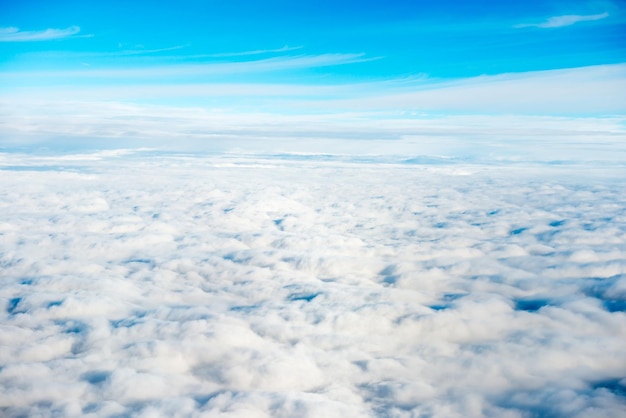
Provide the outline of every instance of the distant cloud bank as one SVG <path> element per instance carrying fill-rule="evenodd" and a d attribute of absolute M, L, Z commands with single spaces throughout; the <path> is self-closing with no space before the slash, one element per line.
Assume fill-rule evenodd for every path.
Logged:
<path fill-rule="evenodd" d="M 626 64 L 614 64 L 571 69 L 505 74 L 454 80 L 402 79 L 389 81 L 333 85 L 305 85 L 282 83 L 162 83 L 148 79 L 138 84 L 130 83 L 133 79 L 111 77 L 106 83 L 86 87 L 63 84 L 71 74 L 93 77 L 103 71 L 78 70 L 57 79 L 57 74 L 28 73 L 27 80 L 48 79 L 47 86 L 24 85 L 21 72 L 0 74 L 5 91 L 0 100 L 0 149 L 49 147 L 61 150 L 76 147 L 84 149 L 119 148 L 156 148 L 172 151 L 240 151 L 358 153 L 434 154 L 465 158 L 536 158 L 542 160 L 611 159 L 624 161 L 626 150 L 624 145 L 626 98 L 618 93 L 626 88 Z M 254 61 L 253 66 L 281 66 L 322 65 L 361 59 L 359 54 L 298 58 Z M 244 72 L 245 62 L 234 66 Z M 550 144 L 551 152 L 546 154 L 544 144 Z M 200 71 L 195 66 L 187 71 Z"/>

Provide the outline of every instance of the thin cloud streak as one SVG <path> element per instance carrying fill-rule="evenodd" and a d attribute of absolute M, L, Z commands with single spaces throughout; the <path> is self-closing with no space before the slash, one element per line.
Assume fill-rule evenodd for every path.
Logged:
<path fill-rule="evenodd" d="M 580 22 L 601 20 L 610 16 L 608 12 L 598 14 L 590 15 L 566 15 L 550 17 L 550 18 L 543 22 L 537 23 L 532 23 L 520 24 L 513 26 L 516 28 L 525 28 L 529 27 L 546 28 L 557 28 L 569 26 L 573 25 Z"/>
<path fill-rule="evenodd" d="M 43 41 L 72 37 L 80 32 L 80 27 L 76 26 L 71 26 L 64 29 L 56 29 L 52 28 L 38 31 L 21 31 L 16 27 L 0 28 L 0 42 L 20 42 Z"/>
<path fill-rule="evenodd" d="M 103 52 L 78 52 L 58 51 L 41 53 L 40 52 L 33 55 L 44 59 L 49 57 L 60 58 L 93 57 L 112 57 L 142 55 L 157 54 L 164 52 L 179 50 L 189 47 L 189 44 L 167 47 L 151 49 L 123 49 L 115 51 Z M 175 59 L 180 60 L 206 58 L 219 58 L 236 57 L 278 53 L 300 50 L 303 46 L 292 47 L 284 46 L 280 48 L 223 53 L 207 54 L 184 55 L 178 56 L 163 56 L 164 59 Z"/>
<path fill-rule="evenodd" d="M 141 55 L 157 53 L 165 52 L 182 49 L 189 45 L 175 45 L 177 46 L 168 47 L 153 49 L 132 49 L 106 53 L 102 53 L 92 54 L 95 56 L 106 56 L 129 55 Z"/>
<path fill-rule="evenodd" d="M 277 71 L 323 67 L 366 62 L 380 59 L 380 57 L 367 57 L 362 53 L 336 53 L 334 54 L 304 55 L 247 61 L 227 62 L 212 62 L 196 64 L 167 65 L 147 67 L 96 69 L 45 71 L 25 71 L 0 73 L 0 77 L 17 77 L 21 79 L 25 77 L 40 77 L 57 78 L 70 77 L 135 78 L 158 77 L 169 77 L 197 75 L 234 74 Z"/>
<path fill-rule="evenodd" d="M 270 53 L 279 53 L 302 49 L 304 46 L 290 47 L 286 45 L 282 47 L 275 49 L 266 49 L 246 51 L 236 52 L 210 54 L 207 56 L 216 58 L 223 57 L 230 57 L 245 56 L 258 55 Z"/>

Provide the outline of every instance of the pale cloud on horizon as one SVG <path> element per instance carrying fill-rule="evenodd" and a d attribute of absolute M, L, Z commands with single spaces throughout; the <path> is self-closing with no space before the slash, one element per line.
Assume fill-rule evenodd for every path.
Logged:
<path fill-rule="evenodd" d="M 165 150 L 194 151 L 296 152 L 372 154 L 436 155 L 477 160 L 519 159 L 529 161 L 561 160 L 576 161 L 600 160 L 615 163 L 626 160 L 624 117 L 560 117 L 505 115 L 456 115 L 440 116 L 386 112 L 341 112 L 323 115 L 311 114 L 234 113 L 219 109 L 185 108 L 104 102 L 39 102 L 35 103 L 14 103 L 3 108 L 0 147 L 34 147 L 96 149 L 115 147 L 133 148 L 148 147 Z M 80 114 L 81 108 L 90 110 Z M 550 153 L 545 152 L 546 146 L 550 147 Z"/>
<path fill-rule="evenodd" d="M 420 78 L 381 82 L 332 85 L 241 83 L 216 83 L 121 85 L 114 84 L 88 87 L 68 86 L 9 87 L 0 101 L 1 146 L 54 143 L 55 138 L 81 142 L 89 147 L 113 140 L 123 147 L 162 146 L 180 146 L 186 149 L 204 149 L 218 144 L 221 149 L 236 148 L 245 143 L 257 150 L 261 147 L 319 151 L 346 147 L 353 150 L 356 143 L 375 140 L 386 141 L 388 150 L 412 151 L 396 141 L 419 137 L 430 141 L 436 138 L 453 138 L 456 144 L 477 145 L 477 140 L 489 147 L 504 140 L 518 151 L 524 149 L 520 141 L 547 141 L 573 145 L 580 157 L 579 138 L 590 144 L 599 142 L 612 145 L 596 148 L 590 155 L 623 157 L 624 115 L 626 100 L 617 93 L 626 89 L 626 64 L 571 69 L 507 74 L 449 81 Z M 451 148 L 454 155 L 461 151 L 456 145 Z M 533 153 L 540 149 L 529 147 Z"/>
<path fill-rule="evenodd" d="M 359 141 L 382 141 L 373 152 L 386 147 L 393 151 L 422 153 L 423 148 L 405 144 L 408 137 L 434 142 L 435 137 L 453 140 L 452 154 L 458 156 L 479 142 L 490 149 L 505 138 L 507 156 L 523 150 L 520 141 L 556 141 L 563 146 L 573 139 L 574 158 L 585 157 L 577 138 L 586 137 L 588 147 L 595 141 L 609 144 L 590 153 L 614 160 L 623 156 L 624 118 L 626 99 L 618 92 L 626 90 L 626 63 L 565 69 L 509 73 L 457 79 L 436 79 L 422 74 L 414 77 L 378 81 L 328 84 L 249 81 L 249 75 L 348 64 L 376 59 L 357 53 L 288 56 L 246 61 L 104 69 L 21 71 L 0 71 L 2 90 L 0 120 L 0 146 L 11 147 L 44 144 L 82 143 L 88 148 L 99 147 L 111 140 L 121 147 L 181 147 L 186 150 L 260 148 L 323 152 L 330 149 L 357 150 Z M 539 148 L 531 147 L 531 153 L 537 153 Z"/>
<path fill-rule="evenodd" d="M 274 58 L 251 61 L 164 66 L 159 68 L 95 69 L 19 72 L 11 71 L 0 72 L 0 79 L 5 81 L 5 100 L 50 100 L 62 96 L 64 100 L 115 101 L 210 98 L 234 99 L 238 97 L 250 96 L 253 100 L 238 102 L 245 105 L 266 100 L 263 109 L 276 109 L 281 106 L 290 113 L 297 109 L 305 112 L 321 110 L 325 113 L 346 110 L 391 110 L 486 113 L 559 114 L 623 114 L 626 110 L 626 99 L 617 93 L 626 90 L 626 63 L 573 68 L 500 74 L 456 79 L 437 79 L 422 75 L 418 77 L 369 82 L 336 84 L 276 83 L 224 81 L 220 82 L 210 81 L 209 75 L 260 73 L 302 68 L 342 65 L 372 60 L 362 54 L 325 54 L 321 55 Z M 73 84 L 77 77 L 97 80 L 88 86 Z M 190 83 L 183 77 L 189 75 L 207 78 Z M 37 79 L 36 89 L 28 87 L 29 80 Z M 145 78 L 140 84 L 134 80 L 139 77 Z M 41 80 L 49 80 L 48 87 Z M 236 101 L 226 107 L 237 106 Z"/>

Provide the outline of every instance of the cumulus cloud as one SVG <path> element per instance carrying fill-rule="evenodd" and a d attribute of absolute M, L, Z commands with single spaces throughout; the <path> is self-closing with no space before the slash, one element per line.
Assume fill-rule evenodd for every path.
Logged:
<path fill-rule="evenodd" d="M 424 160 L 356 160 L 304 155 L 254 157 L 234 156 L 135 155 L 124 151 L 59 158 L 0 154 L 0 224 L 1 311 L 0 316 L 0 410 L 3 416 L 192 416 L 213 415 L 257 417 L 485 416 L 511 417 L 534 416 L 619 417 L 626 406 L 626 315 L 626 222 L 623 173 L 589 164 L 573 168 L 545 165 L 424 164 Z"/>
<path fill-rule="evenodd" d="M 608 11 L 603 13 L 590 15 L 567 15 L 557 16 L 551 17 L 544 21 L 539 23 L 532 23 L 520 24 L 513 26 L 516 28 L 537 27 L 538 28 L 556 28 L 568 26 L 581 22 L 601 20 L 609 17 Z"/>
<path fill-rule="evenodd" d="M 71 37 L 78 34 L 81 29 L 77 26 L 71 26 L 64 29 L 48 29 L 37 31 L 27 31 L 19 30 L 19 28 L 11 27 L 0 28 L 0 42 L 18 42 L 41 41 L 51 40 Z"/>

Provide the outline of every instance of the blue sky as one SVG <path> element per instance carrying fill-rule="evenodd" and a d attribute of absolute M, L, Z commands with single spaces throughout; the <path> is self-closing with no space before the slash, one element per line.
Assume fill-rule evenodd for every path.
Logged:
<path fill-rule="evenodd" d="M 382 117 L 429 117 L 445 115 L 506 115 L 613 118 L 624 113 L 626 103 L 618 92 L 626 88 L 626 12 L 623 1 L 537 1 L 519 2 L 473 1 L 407 2 L 350 1 L 321 1 L 182 1 L 171 3 L 107 1 L 3 2 L 0 12 L 0 92 L 3 104 L 17 117 L 41 117 L 40 108 L 55 108 L 56 121 L 89 114 L 92 121 L 106 119 L 97 106 L 109 104 L 108 117 L 131 106 L 146 119 L 155 108 L 200 109 L 212 114 L 242 115 L 242 124 L 252 114 L 264 113 L 280 119 L 286 115 L 327 115 L 313 124 L 338 122 L 346 114 L 370 121 Z M 26 131 L 33 142 L 35 124 L 42 139 L 54 140 L 39 120 L 29 126 L 13 126 L 1 133 L 12 144 Z"/>

